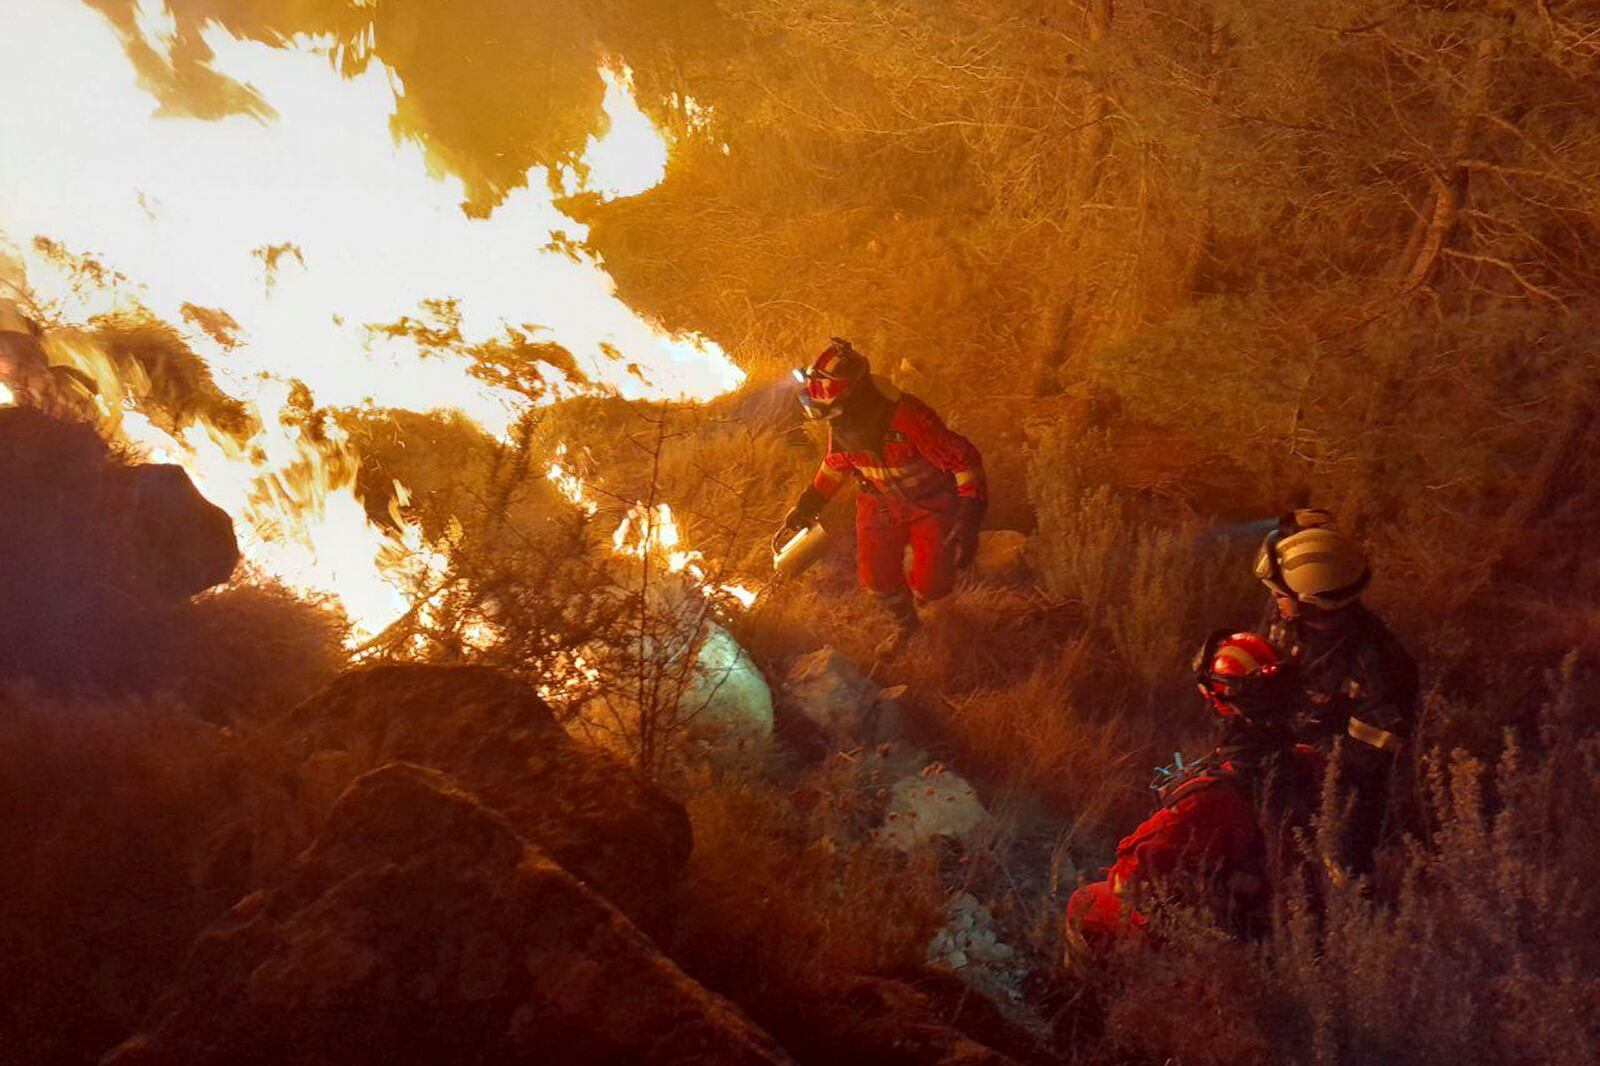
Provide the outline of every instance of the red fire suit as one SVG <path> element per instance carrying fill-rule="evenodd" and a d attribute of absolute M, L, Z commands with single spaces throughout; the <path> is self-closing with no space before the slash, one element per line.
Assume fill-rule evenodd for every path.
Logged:
<path fill-rule="evenodd" d="M 861 585 L 882 596 L 900 592 L 907 586 L 904 558 L 908 543 L 912 551 L 909 588 L 924 599 L 933 600 L 950 593 L 955 577 L 954 559 L 945 546 L 958 505 L 958 496 L 985 501 L 987 490 L 980 454 L 971 441 L 947 428 L 933 410 L 916 397 L 899 391 L 882 379 L 873 378 L 873 384 L 894 406 L 878 449 L 845 449 L 831 429 L 828 451 L 811 487 L 825 499 L 832 498 L 852 474 L 862 490 L 857 502 L 858 574 Z"/>
<path fill-rule="evenodd" d="M 1144 940 L 1148 918 L 1137 909 L 1137 900 L 1162 891 L 1213 910 L 1226 926 L 1242 932 L 1256 926 L 1264 916 L 1267 901 L 1266 846 L 1249 784 L 1225 765 L 1178 784 L 1159 809 L 1118 844 L 1116 862 L 1106 870 L 1106 880 L 1083 885 L 1072 894 L 1067 909 L 1069 942 L 1097 954 L 1120 942 Z"/>

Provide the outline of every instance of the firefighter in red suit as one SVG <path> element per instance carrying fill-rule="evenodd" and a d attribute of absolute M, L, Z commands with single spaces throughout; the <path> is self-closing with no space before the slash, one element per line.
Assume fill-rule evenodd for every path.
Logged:
<path fill-rule="evenodd" d="M 878 597 L 893 619 L 895 628 L 879 648 L 880 654 L 892 654 L 918 626 L 917 601 L 935 601 L 951 592 L 957 571 L 972 563 L 987 502 L 987 489 L 980 453 L 968 439 L 948 429 L 930 406 L 871 373 L 867 359 L 844 340 L 836 337 L 801 376 L 803 386 L 800 401 L 807 416 L 828 422 L 829 446 L 817 475 L 785 519 L 775 545 L 816 521 L 825 505 L 847 481 L 854 480 L 860 490 L 857 501 L 858 573 L 860 584 Z M 909 544 L 912 564 L 907 575 L 904 557 Z"/>
<path fill-rule="evenodd" d="M 1221 719 L 1224 740 L 1216 750 L 1196 763 L 1163 771 L 1155 786 L 1160 807 L 1118 845 L 1116 859 L 1105 879 L 1076 889 L 1067 907 L 1068 959 L 1096 959 L 1117 944 L 1150 941 L 1147 909 L 1160 901 L 1175 901 L 1204 911 L 1222 928 L 1242 938 L 1260 935 L 1268 927 L 1271 874 L 1293 859 L 1291 827 L 1302 823 L 1315 801 L 1320 779 L 1320 760 L 1311 749 L 1293 744 L 1287 707 L 1291 698 L 1289 668 L 1276 649 L 1259 634 L 1218 632 L 1209 640 L 1195 662 L 1199 688 L 1209 708 Z"/>

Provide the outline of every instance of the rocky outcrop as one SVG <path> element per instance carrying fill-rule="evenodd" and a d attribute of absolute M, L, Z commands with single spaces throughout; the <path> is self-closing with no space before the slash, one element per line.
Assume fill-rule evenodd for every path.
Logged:
<path fill-rule="evenodd" d="M 522 682 L 482 666 L 381 665 L 349 671 L 272 728 L 300 768 L 297 789 L 314 825 L 320 822 L 347 784 L 359 775 L 390 762 L 404 761 L 439 769 L 510 821 L 516 832 L 632 917 L 651 925 L 669 900 L 692 848 L 691 830 L 684 808 L 614 757 L 571 740 L 546 704 Z"/>
<path fill-rule="evenodd" d="M 116 457 L 89 425 L 55 418 L 32 407 L 0 407 L 0 575 L 0 648 L 0 675 L 27 675 L 49 681 L 136 685 L 150 618 L 227 579 L 240 558 L 229 515 L 204 499 L 179 467 L 128 463 Z"/>
<path fill-rule="evenodd" d="M 362 776 L 341 796 L 319 838 L 277 887 L 251 895 L 201 938 L 154 1026 L 110 1055 L 108 1066 L 278 1066 L 285 1063 L 354 1064 L 599 1064 L 761 1066 L 790 1061 L 772 1041 L 729 1004 L 689 979 L 619 912 L 514 831 L 511 822 L 430 769 L 395 763 Z"/>

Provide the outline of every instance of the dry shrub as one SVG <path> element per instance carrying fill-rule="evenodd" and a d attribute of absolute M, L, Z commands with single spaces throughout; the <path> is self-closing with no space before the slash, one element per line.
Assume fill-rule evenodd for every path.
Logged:
<path fill-rule="evenodd" d="M 1040 662 L 1032 674 L 1015 683 L 980 690 L 950 702 L 942 723 L 956 755 L 953 761 L 964 771 L 1001 783 L 1004 793 L 1016 792 L 1043 802 L 1055 816 L 1069 818 L 1073 830 L 1118 829 L 1133 824 L 1148 804 L 1142 771 L 1157 760 L 1156 725 L 1147 717 L 1122 715 L 1116 704 L 1097 706 L 1076 687 L 1088 643 L 1080 640 L 1061 658 Z"/>
<path fill-rule="evenodd" d="M 927 942 L 942 920 L 944 896 L 932 853 L 901 854 L 860 839 L 850 840 L 823 831 L 838 824 L 839 806 L 853 804 L 849 786 L 804 794 L 811 810 L 799 810 L 796 797 L 769 785 L 730 779 L 707 784 L 686 801 L 696 841 L 681 893 L 682 907 L 672 955 L 700 980 L 732 996 L 761 1023 L 778 1032 L 805 1024 L 807 1003 L 834 991 L 847 976 L 910 972 L 921 966 Z"/>
<path fill-rule="evenodd" d="M 235 586 L 151 614 L 136 639 L 143 663 L 139 678 L 151 678 L 167 695 L 134 697 L 53 697 L 36 687 L 0 691 L 0 777 L 5 783 L 0 815 L 0 985 L 15 992 L 0 1003 L 0 1041 L 20 1062 L 88 1062 L 133 1029 L 200 929 L 252 886 L 252 856 L 225 845 L 243 827 L 247 839 L 271 835 L 261 816 L 275 807 L 252 802 L 272 774 L 271 760 L 249 739 L 220 724 L 249 722 L 283 709 L 322 685 L 343 663 L 342 624 L 333 612 L 269 586 Z M 79 652 L 88 661 L 101 651 L 86 644 Z M 276 840 L 294 836 L 278 826 Z"/>
<path fill-rule="evenodd" d="M 175 614 L 165 649 L 171 664 L 165 675 L 187 706 L 215 722 L 265 715 L 285 708 L 309 696 L 345 666 L 345 624 L 330 605 L 307 601 L 274 584 L 239 584 L 204 594 Z"/>
<path fill-rule="evenodd" d="M 1054 480 L 1053 467 L 1042 460 L 1036 470 L 1035 497 L 1040 527 L 1036 550 L 1040 572 L 1051 591 L 1082 604 L 1086 629 L 1100 637 L 1120 664 L 1132 698 L 1150 700 L 1181 678 L 1190 651 L 1212 627 L 1253 625 L 1259 611 L 1260 595 L 1245 549 L 1203 537 L 1207 530 L 1197 519 L 1181 517 L 1163 524 L 1141 516 L 1140 508 L 1103 483 L 1072 493 Z"/>
<path fill-rule="evenodd" d="M 744 581 L 759 582 L 770 575 L 770 541 L 782 518 L 815 473 L 823 448 L 800 428 L 793 382 L 788 376 L 755 384 L 704 406 L 638 405 L 616 400 L 574 400 L 553 409 L 540 424 L 537 446 L 549 450 L 566 443 L 572 455 L 568 462 L 582 475 L 594 474 L 595 496 L 602 502 L 602 517 L 613 520 L 637 500 L 670 504 L 689 546 L 706 554 L 716 567 Z"/>
<path fill-rule="evenodd" d="M 1276 1066 L 1289 1061 L 1292 1052 L 1276 1043 L 1274 1033 L 1263 1016 L 1249 948 L 1199 937 L 1188 945 L 1181 965 L 1173 965 L 1170 959 L 1146 954 L 1120 959 L 1123 985 L 1106 1001 L 1106 1046 L 1080 1050 L 1076 1060 L 1182 1064 L 1186 1066 Z"/>
<path fill-rule="evenodd" d="M 0 985 L 9 991 L 0 1003 L 0 1042 L 12 1062 L 89 1062 L 134 1028 L 202 925 L 234 902 L 233 889 L 205 892 L 197 868 L 211 837 L 229 816 L 239 773 L 236 740 L 169 701 L 54 701 L 15 689 L 0 693 L 0 778 L 7 782 L 0 812 L 0 852 L 6 857 L 0 883 Z"/>
<path fill-rule="evenodd" d="M 1109 1038 L 1124 1049 L 1187 1061 L 1252 1061 L 1213 1057 L 1219 1012 L 1231 1033 L 1267 1033 L 1272 1061 L 1316 1064 L 1379 1063 L 1472 1066 L 1507 1063 L 1577 1064 L 1594 1062 L 1600 1047 L 1600 951 L 1592 932 L 1600 910 L 1595 842 L 1600 840 L 1600 736 L 1594 731 L 1593 704 L 1569 661 L 1542 713 L 1538 739 L 1509 736 L 1493 766 L 1462 751 L 1423 759 L 1428 797 L 1428 832 L 1413 838 L 1374 892 L 1357 880 L 1315 877 L 1315 889 L 1285 892 L 1274 937 L 1251 947 L 1216 948 L 1214 936 L 1178 930 L 1157 957 L 1124 967 L 1113 980 Z M 1336 812 L 1325 802 L 1312 852 L 1324 866 L 1331 857 Z M 1171 1008 L 1176 987 L 1190 988 L 1181 1010 Z"/>

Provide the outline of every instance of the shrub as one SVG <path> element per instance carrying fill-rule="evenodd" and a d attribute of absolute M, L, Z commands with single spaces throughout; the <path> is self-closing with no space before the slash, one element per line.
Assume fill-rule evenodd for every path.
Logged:
<path fill-rule="evenodd" d="M 943 920 L 944 895 L 931 851 L 906 856 L 862 839 L 841 834 L 838 815 L 852 807 L 853 784 L 838 778 L 802 793 L 790 794 L 768 784 L 730 779 L 706 782 L 687 801 L 696 845 L 685 879 L 674 957 L 701 980 L 734 996 L 759 1021 L 778 1030 L 794 1026 L 808 999 L 814 999 L 845 975 L 894 974 L 920 968 L 929 939 Z"/>
<path fill-rule="evenodd" d="M 1324 878 L 1317 869 L 1308 885 L 1282 894 L 1274 936 L 1255 945 L 1222 945 L 1202 931 L 1178 929 L 1158 957 L 1126 959 L 1110 983 L 1109 1039 L 1124 1049 L 1189 1061 L 1276 1061 L 1332 1066 L 1349 1063 L 1441 1064 L 1588 1063 L 1600 1049 L 1600 947 L 1592 933 L 1600 904 L 1594 848 L 1600 837 L 1600 740 L 1582 679 L 1570 664 L 1555 680 L 1536 739 L 1508 735 L 1493 765 L 1462 751 L 1431 753 L 1424 761 L 1429 825 L 1409 840 L 1375 890 L 1356 879 Z M 1336 812 L 1325 802 L 1318 839 L 1308 845 L 1323 869 L 1330 858 Z M 1245 1036 L 1259 1052 L 1218 1059 L 1215 1050 Z M 1226 1020 L 1227 1040 L 1217 1044 L 1217 1016 Z M 1177 990 L 1184 990 L 1185 1008 L 1170 1009 Z"/>
<path fill-rule="evenodd" d="M 92 1061 L 136 1026 L 204 923 L 233 904 L 235 885 L 209 892 L 201 887 L 201 860 L 212 838 L 236 811 L 234 800 L 240 772 L 237 741 L 168 700 L 52 700 L 21 689 L 0 691 L 0 778 L 7 782 L 0 807 L 0 850 L 5 856 L 0 895 L 0 985 L 9 990 L 0 1005 L 0 1041 L 12 1061 L 44 1064 Z"/>
<path fill-rule="evenodd" d="M 1035 562 L 1049 590 L 1082 605 L 1085 627 L 1119 662 L 1130 699 L 1147 702 L 1171 691 L 1187 665 L 1187 655 L 1209 629 L 1229 625 L 1250 628 L 1259 617 L 1260 591 L 1249 566 L 1254 544 L 1207 537 L 1207 525 L 1191 514 L 1172 514 L 1164 501 L 1133 497 L 1105 482 L 1103 471 L 1111 464 L 1111 443 L 1103 433 L 1059 427 L 1044 435 L 1030 461 L 1029 486 L 1038 519 Z"/>

